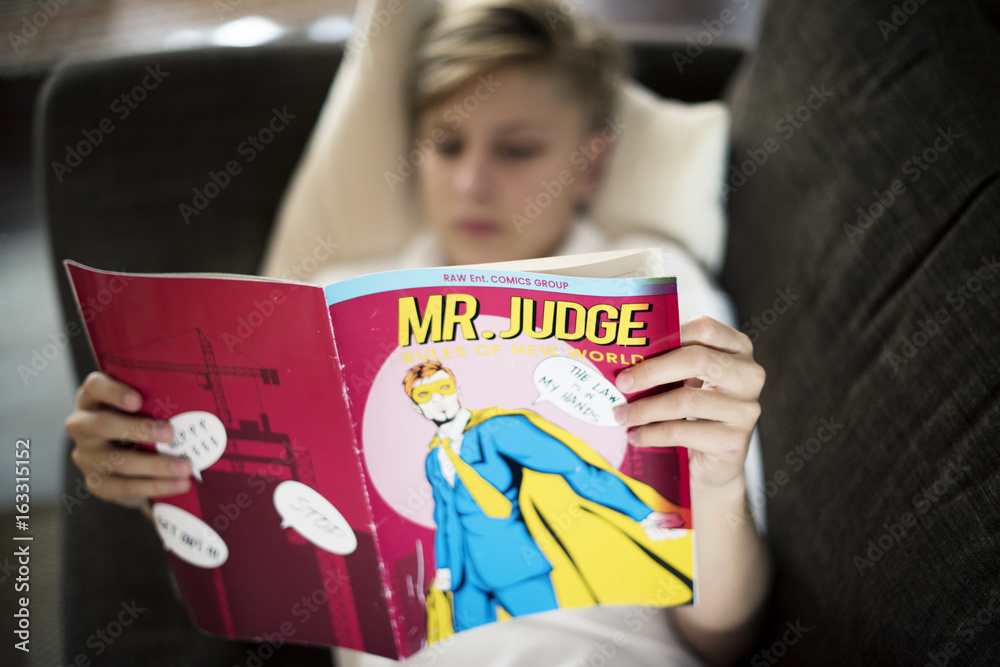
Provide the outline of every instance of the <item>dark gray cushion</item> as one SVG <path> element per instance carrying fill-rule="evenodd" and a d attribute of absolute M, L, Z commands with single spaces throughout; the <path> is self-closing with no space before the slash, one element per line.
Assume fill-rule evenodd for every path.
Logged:
<path fill-rule="evenodd" d="M 40 106 L 36 166 L 64 310 L 70 323 L 75 364 L 81 376 L 95 365 L 60 263 L 68 257 L 101 268 L 146 272 L 219 271 L 253 274 L 258 266 L 280 197 L 307 140 L 340 59 L 339 47 L 228 49 L 160 54 L 68 65 L 57 70 L 47 83 Z M 195 632 L 171 589 L 163 548 L 148 521 L 138 514 L 90 497 L 77 468 L 67 461 L 64 584 L 64 649 L 69 665 L 82 653 L 96 665 L 247 665 L 249 651 L 266 657 L 269 647 L 213 639 Z M 94 630 L 115 617 L 133 599 L 143 611 L 122 635 L 96 655 Z M 329 650 L 287 646 L 265 664 L 330 665 Z M 268 127 L 276 111 L 295 115 L 272 139 L 258 151 L 247 139 Z M 211 182 L 223 184 L 198 214 L 185 217 L 180 204 L 194 205 L 195 189 L 203 193 Z M 223 173 L 231 160 L 241 168 L 237 175 Z"/>
<path fill-rule="evenodd" d="M 730 189 L 731 232 L 724 278 L 768 375 L 760 424 L 769 489 L 768 514 L 777 576 L 768 634 L 751 664 L 854 665 L 996 664 L 1000 662 L 1000 325 L 1000 16 L 996 3 L 771 0 L 757 53 L 744 64 L 733 89 L 734 139 Z"/>

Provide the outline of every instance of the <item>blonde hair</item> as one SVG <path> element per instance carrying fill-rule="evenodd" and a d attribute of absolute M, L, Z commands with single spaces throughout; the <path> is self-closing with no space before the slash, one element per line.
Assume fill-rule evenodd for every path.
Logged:
<path fill-rule="evenodd" d="M 526 65 L 554 75 L 574 100 L 580 104 L 591 131 L 607 125 L 614 111 L 619 83 L 627 70 L 627 57 L 621 46 L 605 32 L 578 15 L 578 10 L 565 11 L 566 4 L 548 0 L 453 0 L 442 5 L 438 14 L 423 30 L 411 71 L 409 96 L 411 121 L 415 124 L 423 112 L 441 102 L 470 81 L 489 72 L 511 65 Z"/>
<path fill-rule="evenodd" d="M 425 380 L 431 377 L 438 372 L 445 371 L 454 382 L 455 377 L 452 371 L 437 361 L 428 361 L 420 364 L 409 369 L 402 382 L 404 390 L 409 397 L 413 388 L 418 381 Z"/>

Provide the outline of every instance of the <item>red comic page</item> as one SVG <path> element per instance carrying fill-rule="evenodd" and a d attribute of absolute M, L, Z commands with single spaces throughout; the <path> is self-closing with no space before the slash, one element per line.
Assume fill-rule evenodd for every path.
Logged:
<path fill-rule="evenodd" d="M 98 363 L 103 371 L 141 391 L 143 414 L 172 421 L 176 435 L 171 443 L 144 443 L 146 447 L 192 459 L 196 477 L 189 492 L 156 501 L 152 507 L 155 526 L 168 552 L 170 564 L 192 619 L 201 629 L 223 636 L 284 642 L 336 645 L 397 657 L 387 599 L 382 593 L 379 559 L 341 374 L 322 287 L 230 276 L 136 275 L 92 270 L 74 263 L 66 263 Z"/>

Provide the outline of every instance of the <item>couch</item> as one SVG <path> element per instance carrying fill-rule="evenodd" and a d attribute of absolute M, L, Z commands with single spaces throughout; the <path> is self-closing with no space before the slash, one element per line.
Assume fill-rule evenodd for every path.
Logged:
<path fill-rule="evenodd" d="M 728 94 L 733 112 L 731 169 L 726 185 L 731 225 L 723 282 L 735 300 L 759 361 L 767 371 L 759 426 L 763 444 L 769 532 L 777 573 L 768 630 L 750 664 L 853 665 L 1000 665 L 1000 306 L 1000 90 L 1000 5 L 988 2 L 771 0 L 756 51 L 742 66 Z"/>
<path fill-rule="evenodd" d="M 729 199 L 730 232 L 722 283 L 730 291 L 768 379 L 761 400 L 769 536 L 777 569 L 765 633 L 746 661 L 753 665 L 992 665 L 1000 663 L 1000 287 L 996 257 L 1000 238 L 1000 8 L 987 2 L 771 0 L 757 49 L 742 62 L 725 93 L 733 112 L 731 168 L 722 188 Z M 255 271 L 282 191 L 310 132 L 340 56 L 336 46 L 300 46 L 155 54 L 61 67 L 46 86 L 39 121 L 37 175 L 54 258 L 138 271 Z M 94 664 L 245 665 L 258 646 L 211 639 L 192 631 L 172 593 L 158 540 L 139 515 L 90 498 L 70 466 L 66 530 L 66 662 L 84 650 L 91 622 L 133 597 L 148 612 Z M 684 45 L 636 44 L 639 78 L 664 94 L 693 100 L 718 97 L 741 55 L 713 46 L 678 74 L 669 56 Z M 274 112 L 285 107 L 296 116 L 254 165 L 229 183 L 186 223 L 179 210 Z M 147 91 L 149 100 L 121 119 L 111 102 L 143 81 L 157 67 L 170 74 Z M 328 652 L 287 647 L 267 664 L 329 664 Z M 52 168 L 83 140 L 93 144 L 70 173 Z M 79 375 L 92 365 L 85 339 L 72 337 Z M 75 314 L 61 270 L 57 268 L 66 318 Z"/>

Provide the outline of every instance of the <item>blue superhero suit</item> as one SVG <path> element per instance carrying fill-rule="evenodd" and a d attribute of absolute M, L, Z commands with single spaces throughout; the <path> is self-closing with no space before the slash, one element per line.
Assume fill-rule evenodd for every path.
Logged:
<path fill-rule="evenodd" d="M 434 504 L 436 568 L 451 570 L 455 632 L 497 620 L 498 604 L 514 616 L 560 607 L 550 576 L 553 568 L 526 525 L 520 504 L 521 485 L 527 471 L 560 476 L 578 496 L 625 515 L 634 522 L 641 521 L 654 510 L 636 496 L 619 475 L 586 462 L 576 451 L 551 433 L 535 425 L 543 420 L 534 413 L 519 413 L 498 414 L 481 421 L 473 418 L 462 436 L 459 457 L 511 502 L 510 516 L 500 518 L 488 517 L 458 475 L 445 476 L 437 436 L 426 459 L 426 475 L 432 487 Z"/>

